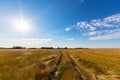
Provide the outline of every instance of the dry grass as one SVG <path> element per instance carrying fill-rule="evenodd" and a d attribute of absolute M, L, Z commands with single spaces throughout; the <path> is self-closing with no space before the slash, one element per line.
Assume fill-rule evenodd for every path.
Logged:
<path fill-rule="evenodd" d="M 52 78 L 59 80 L 79 80 L 81 76 L 83 78 L 80 80 L 107 80 L 105 79 L 112 80 L 120 80 L 120 63 L 119 65 L 120 59 L 120 49 L 70 49 L 64 50 L 58 49 L 60 50 L 54 49 L 51 50 L 47 49 L 48 50 L 44 49 L 45 50 L 39 49 L 18 49 L 20 50 L 14 49 L 1 49 L 0 52 L 0 80 L 53 80 Z M 61 53 L 63 55 L 60 57 Z"/>
<path fill-rule="evenodd" d="M 57 61 L 55 57 L 52 56 L 55 56 L 56 50 L 51 50 L 53 51 L 49 50 L 0 50 L 0 80 L 42 80 L 42 77 L 44 77 L 44 80 L 46 80 L 48 79 L 48 77 L 45 79 L 46 76 L 49 76 L 51 71 L 55 68 L 56 61 Z M 49 63 L 48 61 L 49 59 Z"/>
<path fill-rule="evenodd" d="M 79 64 L 83 66 L 84 68 L 85 69 L 89 71 L 91 71 L 91 73 L 97 76 L 99 75 L 107 75 L 107 77 L 105 76 L 103 76 L 107 78 L 102 80 L 107 80 L 105 79 L 113 80 L 119 80 L 120 78 L 120 63 L 119 65 L 120 59 L 120 49 L 77 49 L 75 50 L 68 50 L 69 52 L 70 53 L 75 57 Z M 102 76 L 98 76 L 100 77 Z"/>

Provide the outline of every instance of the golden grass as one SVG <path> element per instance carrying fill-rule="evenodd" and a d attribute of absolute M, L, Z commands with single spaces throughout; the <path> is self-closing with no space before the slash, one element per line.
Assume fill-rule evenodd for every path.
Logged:
<path fill-rule="evenodd" d="M 66 49 L 68 50 L 60 49 L 50 49 L 52 50 L 46 49 L 5 49 L 1 49 L 0 52 L 0 80 L 50 80 L 50 77 L 52 76 L 56 78 L 58 80 L 79 80 L 80 78 L 80 72 L 82 75 L 83 80 L 96 80 L 96 77 L 99 79 L 105 78 L 111 80 L 119 80 L 120 78 L 120 49 Z M 62 56 L 61 59 L 59 54 L 62 54 Z M 55 68 L 57 70 L 54 75 Z M 52 75 L 51 75 L 51 71 L 54 74 Z M 109 76 L 104 76 L 107 75 Z M 76 68 L 77 66 L 77 70 Z M 106 79 L 102 79 L 104 80 Z M 60 63 L 59 61 L 60 60 Z M 117 77 L 119 78 L 116 78 Z"/>
<path fill-rule="evenodd" d="M 44 56 L 45 58 L 51 55 L 56 53 L 56 50 L 51 50 L 53 51 L 49 50 L 0 50 L 0 80 L 40 80 L 36 78 L 39 77 L 36 75 L 42 76 L 40 77 L 47 76 L 51 73 L 49 73 L 52 69 L 52 67 L 50 66 L 51 68 L 47 67 L 45 70 L 41 70 L 44 68 L 40 67 L 41 66 L 45 67 L 44 63 L 43 65 L 41 61 L 43 58 Z"/>
<path fill-rule="evenodd" d="M 91 64 L 93 64 L 101 68 L 102 69 L 106 70 L 108 73 L 110 73 L 110 74 L 120 74 L 120 64 L 119 63 L 120 62 L 120 49 L 81 49 L 81 50 L 69 50 L 69 53 L 73 54 L 73 55 L 75 55 L 81 58 L 81 61 L 84 60 L 84 62 L 86 61 L 86 64 L 88 64 L 87 66 L 91 65 L 93 67 Z M 85 63 L 83 63 L 85 65 Z M 88 63 L 91 63 L 91 64 Z M 111 73 L 110 73 L 111 72 Z"/>

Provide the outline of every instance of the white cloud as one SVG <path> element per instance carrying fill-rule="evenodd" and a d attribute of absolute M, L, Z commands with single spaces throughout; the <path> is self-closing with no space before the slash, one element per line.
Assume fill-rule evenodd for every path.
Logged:
<path fill-rule="evenodd" d="M 68 27 L 64 30 L 67 31 L 69 31 L 73 28 L 69 27 Z"/>
<path fill-rule="evenodd" d="M 89 23 L 93 26 L 96 27 L 113 27 L 114 25 L 109 23 L 108 21 L 97 19 L 93 20 Z"/>
<path fill-rule="evenodd" d="M 120 32 L 119 34 L 120 30 L 120 14 L 115 14 L 110 16 L 109 16 L 102 19 L 94 19 L 88 22 L 89 21 L 83 21 L 77 22 L 76 26 L 73 25 L 72 28 L 74 27 L 75 29 L 79 30 L 82 35 L 87 36 L 88 36 L 90 40 L 100 40 L 111 39 L 120 38 Z M 87 35 L 84 35 L 85 34 Z"/>
<path fill-rule="evenodd" d="M 61 38 L 64 40 L 73 41 L 75 39 L 73 38 L 67 38 L 64 36 Z"/>
<path fill-rule="evenodd" d="M 120 22 L 120 14 L 114 14 L 114 15 L 104 18 L 104 21 L 109 22 L 116 22 L 114 23 L 119 22 Z"/>
<path fill-rule="evenodd" d="M 49 39 L 39 39 L 35 38 L 37 39 L 22 39 L 20 40 L 24 43 L 28 43 L 37 44 L 42 44 L 50 42 L 52 39 L 48 38 Z"/>
<path fill-rule="evenodd" d="M 86 22 L 78 22 L 77 25 L 77 27 L 87 29 L 91 30 L 95 30 L 95 27 L 94 27 Z"/>
<path fill-rule="evenodd" d="M 94 35 L 98 32 L 94 31 L 93 32 L 89 32 L 89 35 Z"/>
<path fill-rule="evenodd" d="M 69 41 L 73 41 L 75 39 L 71 38 L 66 39 Z"/>
<path fill-rule="evenodd" d="M 88 39 L 93 40 L 102 40 L 113 39 L 120 38 L 120 32 L 118 32 L 116 33 L 104 35 L 100 35 L 95 37 L 91 37 Z"/>
<path fill-rule="evenodd" d="M 46 44 L 52 41 L 52 39 L 50 38 L 41 39 L 37 38 L 33 38 L 29 39 L 30 38 L 26 39 L 13 39 L 12 42 L 13 40 L 15 44 L 14 45 L 19 45 L 27 47 L 34 47 L 39 46 L 40 48 L 40 45 L 45 44 Z M 16 44 L 16 43 L 17 43 L 18 44 Z"/>
<path fill-rule="evenodd" d="M 95 27 L 120 27 L 120 14 L 114 14 L 114 15 L 101 19 L 95 19 L 90 22 L 91 25 Z"/>

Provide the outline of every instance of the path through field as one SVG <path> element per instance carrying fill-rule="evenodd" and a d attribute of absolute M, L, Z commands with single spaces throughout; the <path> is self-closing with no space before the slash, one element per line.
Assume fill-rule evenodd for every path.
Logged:
<path fill-rule="evenodd" d="M 64 54 L 63 52 L 62 57 L 61 64 L 61 68 L 62 68 L 64 69 L 60 71 L 63 71 L 61 75 L 62 75 L 61 78 L 61 80 L 83 80 L 83 78 L 80 72 L 77 67 L 72 61 L 69 54 Z"/>
<path fill-rule="evenodd" d="M 29 50 L 1 50 L 0 53 L 0 80 L 120 80 L 120 75 L 116 72 L 116 73 L 112 71 L 120 71 L 118 69 L 120 65 L 118 64 L 120 60 L 119 54 L 115 52 L 119 52 L 115 50 L 115 51 L 114 55 L 109 52 L 109 55 L 108 53 L 104 54 L 100 54 L 104 52 L 104 49 L 101 53 L 100 51 L 102 50 L 98 50 L 97 49 L 98 53 L 94 53 L 95 51 L 92 52 L 92 50 L 66 50 L 62 49 L 48 50 L 31 50 L 27 49 Z M 104 64 L 100 63 L 95 63 L 100 61 L 104 63 Z M 106 57 L 103 55 L 106 55 L 110 57 Z M 112 64 L 116 65 L 117 66 L 112 66 Z M 112 60 L 115 63 L 111 63 Z M 106 60 L 108 61 L 105 62 L 105 59 Z M 108 60 L 111 59 L 111 61 Z M 111 52 L 113 53 L 112 50 Z M 105 65 L 106 62 L 106 67 Z M 108 67 L 108 71 L 107 69 Z M 115 67 L 117 68 L 114 68 Z"/>

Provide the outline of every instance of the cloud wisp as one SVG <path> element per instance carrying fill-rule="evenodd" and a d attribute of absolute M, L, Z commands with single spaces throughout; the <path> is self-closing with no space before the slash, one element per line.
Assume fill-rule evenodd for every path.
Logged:
<path fill-rule="evenodd" d="M 75 38 L 69 38 L 66 40 L 71 41 L 75 40 L 73 39 Z"/>
<path fill-rule="evenodd" d="M 74 41 L 74 38 L 69 37 L 71 38 L 67 38 L 63 36 L 62 39 L 65 40 L 70 41 Z"/>
<path fill-rule="evenodd" d="M 64 31 L 69 31 L 73 28 L 70 27 L 68 27 L 64 29 L 66 30 Z"/>
<path fill-rule="evenodd" d="M 80 4 L 84 2 L 84 0 L 78 0 Z"/>
<path fill-rule="evenodd" d="M 115 14 L 110 16 L 109 16 L 102 19 L 94 19 L 88 22 L 89 21 L 83 21 L 77 22 L 76 26 L 74 25 L 73 25 L 75 29 L 80 30 L 80 33 L 81 31 L 82 35 L 87 34 L 85 35 L 89 37 L 89 40 L 100 40 L 113 39 L 120 38 L 120 14 Z M 66 31 L 72 30 L 71 26 L 70 28 L 69 26 Z"/>
<path fill-rule="evenodd" d="M 17 45 L 26 46 L 24 47 L 32 46 L 36 47 L 36 46 L 40 47 L 40 45 L 45 44 L 46 44 L 52 41 L 52 39 L 50 38 L 41 39 L 37 38 L 32 38 L 30 39 L 15 39 L 11 40 L 15 42 L 13 43 L 20 43 Z"/>

